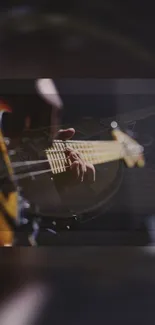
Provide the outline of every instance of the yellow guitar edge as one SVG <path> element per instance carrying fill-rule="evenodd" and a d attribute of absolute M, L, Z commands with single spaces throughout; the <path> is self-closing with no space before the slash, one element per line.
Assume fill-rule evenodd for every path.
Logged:
<path fill-rule="evenodd" d="M 0 193 L 0 203 L 2 207 L 3 208 L 0 212 L 0 246 L 3 247 L 9 247 L 13 245 L 14 239 L 14 232 L 5 217 L 3 210 L 4 209 L 8 215 L 9 215 L 12 220 L 16 221 L 18 216 L 18 196 L 17 192 L 13 192 L 9 193 L 8 197 L 5 197 L 1 191 Z M 8 154 L 8 153 L 4 140 L 3 135 L 0 128 L 0 149 L 3 155 L 4 160 L 10 176 L 10 178 L 12 178 L 13 172 Z"/>
<path fill-rule="evenodd" d="M 146 167 L 145 166 L 145 158 L 143 154 L 141 153 L 136 157 L 136 161 L 135 162 L 135 157 L 133 158 L 132 154 L 130 155 L 124 154 L 124 160 L 128 168 L 132 168 L 136 165 L 140 168 Z M 123 138 L 125 138 L 132 144 L 133 144 L 137 145 L 138 143 L 132 138 L 117 128 L 117 129 L 112 130 L 112 135 L 114 139 L 121 143 Z"/>

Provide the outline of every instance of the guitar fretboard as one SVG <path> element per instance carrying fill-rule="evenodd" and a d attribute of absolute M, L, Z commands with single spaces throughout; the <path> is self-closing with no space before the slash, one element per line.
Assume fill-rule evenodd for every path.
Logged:
<path fill-rule="evenodd" d="M 52 173 L 55 174 L 65 172 L 67 168 L 71 165 L 71 163 L 70 159 L 66 157 L 66 153 L 65 153 L 67 148 L 73 149 L 78 151 L 78 152 L 86 163 L 90 163 L 94 165 L 117 160 L 122 159 L 123 155 L 122 148 L 121 144 L 117 141 L 66 141 L 64 142 L 60 140 L 56 140 L 53 144 L 52 148 L 47 149 L 46 152 L 47 158 L 50 164 Z"/>

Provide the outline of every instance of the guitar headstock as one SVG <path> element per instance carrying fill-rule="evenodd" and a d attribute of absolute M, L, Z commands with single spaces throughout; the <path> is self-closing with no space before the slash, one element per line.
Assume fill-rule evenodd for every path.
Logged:
<path fill-rule="evenodd" d="M 139 167 L 143 167 L 145 166 L 144 149 L 138 142 L 125 133 L 120 130 L 116 122 L 112 122 L 111 127 L 112 125 L 112 134 L 116 141 L 117 140 L 122 146 L 122 155 L 125 162 L 128 167 L 131 168 L 135 166 L 136 165 Z"/>

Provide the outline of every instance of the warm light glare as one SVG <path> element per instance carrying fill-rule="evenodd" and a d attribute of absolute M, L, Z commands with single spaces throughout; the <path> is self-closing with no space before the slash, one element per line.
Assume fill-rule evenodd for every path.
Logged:
<path fill-rule="evenodd" d="M 37 284 L 38 285 L 34 285 L 23 287 L 25 288 L 20 288 L 14 295 L 3 304 L 0 309 L 0 324 L 3 325 L 34 325 L 39 316 L 42 311 L 42 307 L 43 308 L 47 298 L 47 288 L 45 285 Z"/>

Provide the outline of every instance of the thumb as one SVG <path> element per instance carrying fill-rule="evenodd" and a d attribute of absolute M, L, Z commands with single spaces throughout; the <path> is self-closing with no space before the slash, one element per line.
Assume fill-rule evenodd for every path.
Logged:
<path fill-rule="evenodd" d="M 58 139 L 66 141 L 64 140 L 68 140 L 72 138 L 75 134 L 75 129 L 71 128 L 63 130 L 59 130 L 58 133 Z"/>

